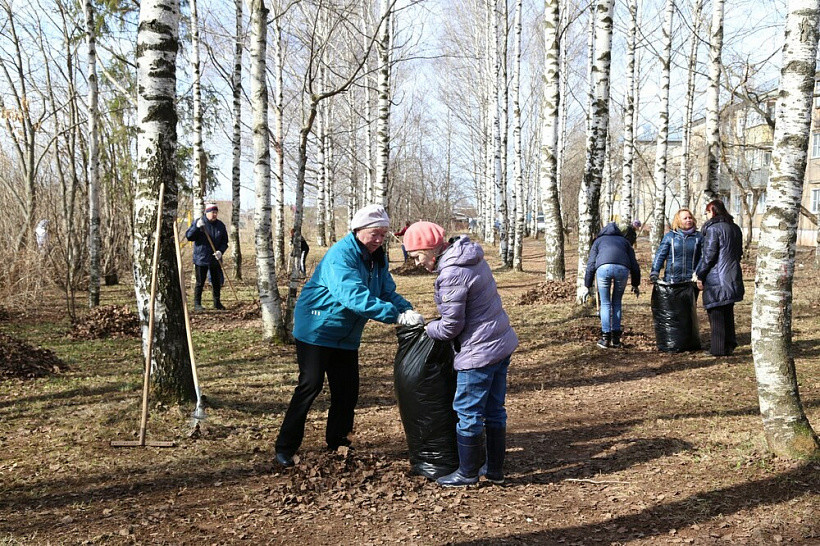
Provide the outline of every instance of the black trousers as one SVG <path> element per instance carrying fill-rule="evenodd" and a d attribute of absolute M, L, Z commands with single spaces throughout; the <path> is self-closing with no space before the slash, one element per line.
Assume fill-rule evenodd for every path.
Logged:
<path fill-rule="evenodd" d="M 340 446 L 351 444 L 348 435 L 353 431 L 354 411 L 358 400 L 359 378 L 358 351 L 323 347 L 297 341 L 296 345 L 299 370 L 298 382 L 283 421 L 275 446 L 276 452 L 292 456 L 299 448 L 303 440 L 307 414 L 313 402 L 322 389 L 325 375 L 327 375 L 330 394 L 330 407 L 328 413 L 326 429 L 326 442 L 329 448 L 334 450 Z"/>
<path fill-rule="evenodd" d="M 710 351 L 712 355 L 719 356 L 731 355 L 737 345 L 734 316 L 734 303 L 726 305 L 707 309 L 710 324 L 711 336 L 711 344 Z"/>
<path fill-rule="evenodd" d="M 213 291 L 214 303 L 220 302 L 221 287 L 224 281 L 219 263 L 214 259 L 209 266 L 205 266 L 195 265 L 195 274 L 196 278 L 195 293 L 195 303 L 201 303 L 201 295 L 210 271 L 211 282 Z"/>

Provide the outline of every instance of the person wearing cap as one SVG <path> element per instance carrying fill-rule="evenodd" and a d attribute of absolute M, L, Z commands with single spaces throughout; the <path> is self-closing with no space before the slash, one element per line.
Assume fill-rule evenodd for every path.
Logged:
<path fill-rule="evenodd" d="M 221 264 L 222 255 L 226 252 L 228 245 L 228 234 L 225 224 L 218 219 L 218 206 L 214 203 L 207 203 L 204 216 L 197 219 L 186 231 L 186 238 L 194 244 L 193 253 L 196 281 L 194 295 L 194 308 L 198 311 L 204 310 L 202 303 L 202 295 L 205 283 L 210 273 L 213 296 L 214 308 L 218 310 L 225 310 L 220 298 L 221 288 L 224 281 Z"/>
<path fill-rule="evenodd" d="M 455 237 L 447 241 L 444 228 L 432 222 L 421 221 L 411 224 L 404 236 L 404 244 L 415 263 L 439 274 L 434 284 L 434 298 L 441 318 L 428 323 L 424 329 L 431 339 L 452 342 L 455 350 L 454 367 L 457 372 L 457 384 L 453 407 L 458 417 L 456 432 L 459 467 L 456 471 L 437 480 L 440 485 L 451 487 L 465 486 L 477 483 L 481 474 L 493 483 L 500 484 L 504 482 L 503 465 L 505 456 L 507 415 L 505 410 L 506 382 L 511 355 L 518 346 L 518 339 L 503 308 L 496 283 L 481 246 L 465 235 Z"/>
<path fill-rule="evenodd" d="M 382 245 L 389 230 L 390 220 L 382 205 L 368 205 L 355 213 L 350 226 L 351 232 L 331 247 L 319 263 L 303 289 L 295 306 L 293 327 L 299 371 L 298 381 L 275 442 L 275 462 L 285 467 L 294 466 L 293 456 L 302 443 L 308 411 L 323 387 L 324 377 L 327 376 L 330 393 L 330 402 L 325 433 L 326 446 L 331 450 L 350 445 L 349 435 L 353 429 L 355 407 L 358 401 L 359 385 L 358 351 L 364 326 L 370 319 L 389 324 L 417 325 L 425 323 L 423 316 L 412 309 L 412 305 L 396 292 L 396 286 L 388 270 L 388 260 Z"/>

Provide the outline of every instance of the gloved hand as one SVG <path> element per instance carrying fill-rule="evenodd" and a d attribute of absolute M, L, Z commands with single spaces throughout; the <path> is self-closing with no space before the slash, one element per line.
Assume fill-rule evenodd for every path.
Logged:
<path fill-rule="evenodd" d="M 214 254 L 214 258 L 215 257 L 217 261 L 221 261 L 222 257 L 222 252 L 217 250 Z"/>
<path fill-rule="evenodd" d="M 659 279 L 659 277 L 658 275 L 653 273 L 654 274 L 650 274 L 650 280 L 652 283 L 653 284 L 657 283 Z"/>
<path fill-rule="evenodd" d="M 640 290 L 639 286 L 635 285 L 634 284 L 631 288 L 632 293 L 634 293 L 637 299 L 640 295 Z"/>
<path fill-rule="evenodd" d="M 590 296 L 588 287 L 585 286 L 580 289 L 579 288 L 578 297 L 582 304 L 586 304 Z"/>
<path fill-rule="evenodd" d="M 400 314 L 398 317 L 397 323 L 404 326 L 411 326 L 424 325 L 424 318 L 421 314 L 414 310 L 410 309 Z"/>
<path fill-rule="evenodd" d="M 691 282 L 697 283 L 699 280 L 697 274 L 693 272 L 691 279 Z"/>
<path fill-rule="evenodd" d="M 196 222 L 196 226 L 201 229 L 202 228 L 205 226 L 205 221 L 201 218 L 199 218 Z"/>

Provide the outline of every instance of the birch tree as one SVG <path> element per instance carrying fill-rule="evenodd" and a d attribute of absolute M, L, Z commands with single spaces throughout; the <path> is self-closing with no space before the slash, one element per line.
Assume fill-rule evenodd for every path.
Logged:
<path fill-rule="evenodd" d="M 271 229 L 271 180 L 268 111 L 268 92 L 266 76 L 267 22 L 268 10 L 265 6 L 263 0 L 251 0 L 250 5 L 251 29 L 251 47 L 250 51 L 251 65 L 251 86 L 252 126 L 254 157 L 254 179 L 256 194 L 256 201 L 254 217 L 254 226 L 257 269 L 257 286 L 262 314 L 263 337 L 268 340 L 278 342 L 284 341 L 286 334 L 282 312 L 281 300 L 278 289 Z"/>
<path fill-rule="evenodd" d="M 587 141 L 587 163 L 584 170 L 584 176 L 579 193 L 578 263 L 576 284 L 577 288 L 577 299 L 580 303 L 586 264 L 592 241 L 600 225 L 599 204 L 602 174 L 605 159 L 609 112 L 610 63 L 612 39 L 612 23 L 614 0 L 597 0 L 593 6 L 595 19 L 594 34 L 594 59 L 590 87 L 592 91 L 592 101 Z"/>
<path fill-rule="evenodd" d="M 273 22 L 274 36 L 274 74 L 276 84 L 274 106 L 274 132 L 273 139 L 276 156 L 276 169 L 275 210 L 276 214 L 275 239 L 275 246 L 276 266 L 278 270 L 286 271 L 285 232 L 284 192 L 284 166 L 285 162 L 284 149 L 284 60 L 283 43 L 282 14 L 277 0 L 274 4 L 276 11 Z"/>
<path fill-rule="evenodd" d="M 99 305 L 100 297 L 100 262 L 101 246 L 100 223 L 99 186 L 99 164 L 98 129 L 99 125 L 98 100 L 98 86 L 96 66 L 96 33 L 94 11 L 92 0 L 85 0 L 85 22 L 87 53 L 88 81 L 87 117 L 88 127 L 88 166 L 87 170 L 88 184 L 89 230 L 88 244 L 89 248 L 89 278 L 88 299 L 89 307 L 95 307 Z"/>
<path fill-rule="evenodd" d="M 719 98 L 721 71 L 721 58 L 723 38 L 724 0 L 712 0 L 712 15 L 710 35 L 709 83 L 706 100 L 706 129 L 707 165 L 707 181 L 704 193 L 707 201 L 717 198 L 719 191 L 719 142 L 720 138 L 719 121 Z"/>
<path fill-rule="evenodd" d="M 206 188 L 205 161 L 205 155 L 203 146 L 202 125 L 201 73 L 199 27 L 197 7 L 197 0 L 189 0 L 190 12 L 191 40 L 191 65 L 193 80 L 192 91 L 193 113 L 192 111 L 193 123 L 194 187 L 193 189 L 194 197 L 192 206 L 194 218 L 201 218 L 204 213 L 204 201 Z"/>
<path fill-rule="evenodd" d="M 672 23 L 675 6 L 674 0 L 666 0 L 666 5 L 662 30 L 663 36 L 663 50 L 661 54 L 661 73 L 659 111 L 659 126 L 657 140 L 654 173 L 655 190 L 653 220 L 650 233 L 651 251 L 653 255 L 659 246 L 666 227 L 666 219 L 665 215 L 666 207 L 668 143 L 669 129 L 669 99 L 671 68 L 672 32 Z"/>
<path fill-rule="evenodd" d="M 767 189 L 767 209 L 761 222 L 752 317 L 752 346 L 764 432 L 770 449 L 778 456 L 793 458 L 817 457 L 820 453 L 820 444 L 805 415 L 800 398 L 792 345 L 792 309 L 794 264 L 797 228 L 807 157 L 817 53 L 820 0 L 789 0 L 786 23 L 779 96 L 777 106 L 770 176 Z"/>
<path fill-rule="evenodd" d="M 635 79 L 636 66 L 635 61 L 637 37 L 638 0 L 629 0 L 628 8 L 629 14 L 629 21 L 627 34 L 626 89 L 624 112 L 623 160 L 622 169 L 622 211 L 626 219 L 631 222 L 634 215 L 633 194 L 632 190 L 633 185 L 634 144 L 633 139 L 635 124 Z"/>
<path fill-rule="evenodd" d="M 514 59 L 512 89 L 513 111 L 514 183 L 515 187 L 516 211 L 514 230 L 513 259 L 513 269 L 517 271 L 523 271 L 522 255 L 524 234 L 525 208 L 523 172 L 523 164 L 521 132 L 520 85 L 521 61 L 522 15 L 523 4 L 522 0 L 516 0 L 514 26 Z M 449 133 L 448 135 L 448 160 L 449 158 Z"/>
<path fill-rule="evenodd" d="M 138 91 L 138 115 L 139 130 L 137 141 L 138 164 L 134 213 L 134 277 L 136 298 L 142 325 L 143 351 L 147 350 L 151 268 L 154 245 L 159 244 L 159 255 L 153 352 L 150 356 L 154 391 L 160 400 L 193 400 L 195 395 L 187 346 L 174 243 L 173 224 L 176 220 L 178 188 L 175 163 L 177 114 L 175 105 L 176 71 L 176 58 L 178 47 L 179 6 L 176 0 L 142 0 L 140 7 L 137 41 Z M 158 215 L 162 216 L 160 241 L 153 240 Z M 164 183 L 165 199 L 162 208 L 158 207 L 158 196 Z"/>
<path fill-rule="evenodd" d="M 556 280 L 564 281 L 565 276 L 564 243 L 563 226 L 558 189 L 558 164 L 557 160 L 559 131 L 560 93 L 559 56 L 560 58 L 559 27 L 560 21 L 559 0 L 545 0 L 544 38 L 545 44 L 543 86 L 543 107 L 541 127 L 540 173 L 539 180 L 541 199 L 541 207 L 544 213 L 545 233 L 545 276 L 547 281 Z"/>
<path fill-rule="evenodd" d="M 231 172 L 232 204 L 230 239 L 234 261 L 234 277 L 239 280 L 243 279 L 242 270 L 242 257 L 240 235 L 241 187 L 241 133 L 242 122 L 241 118 L 242 106 L 242 60 L 244 48 L 243 15 L 243 0 L 235 0 L 235 22 L 233 68 L 231 75 L 232 105 L 232 168 Z"/>
<path fill-rule="evenodd" d="M 379 27 L 377 44 L 378 72 L 377 82 L 378 90 L 378 106 L 376 152 L 376 163 L 373 202 L 387 207 L 387 189 L 389 184 L 388 177 L 390 150 L 390 110 L 391 104 L 390 79 L 391 16 L 392 4 L 390 0 L 380 0 L 380 11 L 382 19 Z"/>
<path fill-rule="evenodd" d="M 678 198 L 681 208 L 689 208 L 690 197 L 689 165 L 695 92 L 695 80 L 698 54 L 699 38 L 703 0 L 695 0 L 694 7 L 690 47 L 688 62 L 684 117 L 682 131 L 680 174 L 680 180 Z"/>

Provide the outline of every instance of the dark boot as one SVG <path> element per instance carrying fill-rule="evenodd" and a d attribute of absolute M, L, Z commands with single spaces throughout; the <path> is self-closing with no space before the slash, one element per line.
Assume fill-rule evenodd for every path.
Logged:
<path fill-rule="evenodd" d="M 213 289 L 214 304 L 214 308 L 218 310 L 224 310 L 225 308 L 221 303 L 221 296 L 220 298 L 221 291 L 221 287 L 214 286 Z"/>
<path fill-rule="evenodd" d="M 506 448 L 506 427 L 488 427 L 486 429 L 486 451 L 487 455 L 486 470 L 485 476 L 487 480 L 495 484 L 503 484 L 504 480 L 503 470 Z"/>
<path fill-rule="evenodd" d="M 201 302 L 203 290 L 204 287 L 201 285 L 195 285 L 194 300 L 194 311 L 204 311 L 204 309 Z"/>
<path fill-rule="evenodd" d="M 622 348 L 621 340 L 622 330 L 611 331 L 611 337 L 610 348 Z"/>
<path fill-rule="evenodd" d="M 597 343 L 598 346 L 605 349 L 610 347 L 611 341 L 611 332 L 602 332 L 600 338 Z"/>
<path fill-rule="evenodd" d="M 476 484 L 479 478 L 479 469 L 481 468 L 485 454 L 484 435 L 472 436 L 464 436 L 457 433 L 457 446 L 459 458 L 459 467 L 455 472 L 437 479 L 437 484 L 447 487 L 461 487 Z"/>

